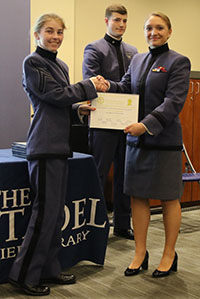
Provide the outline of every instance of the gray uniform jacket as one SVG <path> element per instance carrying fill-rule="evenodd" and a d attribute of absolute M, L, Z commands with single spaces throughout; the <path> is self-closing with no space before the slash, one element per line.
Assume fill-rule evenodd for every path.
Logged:
<path fill-rule="evenodd" d="M 26 57 L 23 63 L 23 86 L 32 104 L 34 111 L 34 116 L 28 133 L 27 142 L 27 158 L 30 159 L 42 157 L 46 157 L 65 158 L 72 155 L 69 142 L 72 111 L 72 105 L 80 101 L 91 100 L 97 96 L 93 83 L 88 79 L 72 85 L 71 86 L 69 80 L 68 67 L 64 62 L 57 58 L 55 54 L 37 47 L 37 51 Z"/>
<path fill-rule="evenodd" d="M 109 79 L 115 81 L 120 81 L 119 62 L 116 53 L 116 48 L 114 44 L 112 44 L 116 41 L 109 42 L 104 38 L 103 38 L 88 44 L 85 48 L 84 52 L 83 75 L 84 79 L 88 78 L 92 76 L 101 75 L 106 79 Z M 122 58 L 124 66 L 124 74 L 128 68 L 128 67 L 133 56 L 137 53 L 137 49 L 135 47 L 128 44 L 122 41 L 120 44 L 120 48 L 122 53 Z"/>
<path fill-rule="evenodd" d="M 122 79 L 120 83 L 111 82 L 110 92 L 115 92 L 139 94 L 140 96 L 139 120 L 144 124 L 153 135 L 146 133 L 144 134 L 141 142 L 141 138 L 137 138 L 128 134 L 127 140 L 128 144 L 135 146 L 141 146 L 149 149 L 172 150 L 180 150 L 182 147 L 182 133 L 180 121 L 178 116 L 185 102 L 189 86 L 190 66 L 190 62 L 188 58 L 174 51 L 169 49 L 167 43 L 165 45 L 159 48 L 152 49 L 147 53 L 135 55 L 132 60 L 129 69 Z"/>

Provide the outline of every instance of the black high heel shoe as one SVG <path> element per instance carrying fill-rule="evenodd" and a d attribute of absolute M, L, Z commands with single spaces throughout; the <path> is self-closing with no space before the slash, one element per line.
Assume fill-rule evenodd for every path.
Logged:
<path fill-rule="evenodd" d="M 148 264 L 149 254 L 147 250 L 143 261 L 141 265 L 137 268 L 131 269 L 132 268 L 127 268 L 124 273 L 125 276 L 130 276 L 137 275 L 140 271 L 142 267 L 143 270 L 147 270 L 148 268 Z"/>
<path fill-rule="evenodd" d="M 178 260 L 178 256 L 176 252 L 175 251 L 175 256 L 172 264 L 169 270 L 167 271 L 161 271 L 157 269 L 152 273 L 152 276 L 155 278 L 163 277 L 167 276 L 172 272 L 177 272 Z"/>

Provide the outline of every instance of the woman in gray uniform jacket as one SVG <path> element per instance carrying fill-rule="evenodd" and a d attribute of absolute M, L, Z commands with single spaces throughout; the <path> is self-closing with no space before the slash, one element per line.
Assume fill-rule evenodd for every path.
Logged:
<path fill-rule="evenodd" d="M 172 50 L 169 49 L 167 41 L 172 32 L 170 20 L 167 16 L 161 13 L 152 13 L 145 22 L 144 29 L 146 38 L 149 45 L 149 52 L 142 54 L 136 54 L 133 58 L 128 71 L 119 83 L 110 82 L 110 92 L 121 92 L 139 94 L 139 113 L 138 122 L 129 125 L 124 130 L 127 134 L 127 144 L 125 170 L 125 193 L 131 196 L 132 218 L 135 235 L 135 254 L 129 266 L 125 271 L 125 276 L 137 275 L 141 271 L 139 270 L 148 268 L 148 253 L 146 244 L 147 234 L 150 218 L 150 214 L 149 199 L 157 199 L 161 200 L 163 211 L 163 217 L 165 232 L 165 242 L 163 254 L 160 263 L 157 268 L 153 273 L 153 277 L 161 277 L 169 275 L 173 271 L 177 271 L 177 263 L 178 257 L 175 251 L 175 246 L 180 226 L 181 218 L 181 214 L 180 199 L 182 191 L 182 134 L 180 121 L 178 116 L 184 104 L 188 92 L 190 69 L 190 61 L 185 57 Z"/>
<path fill-rule="evenodd" d="M 23 86 L 31 102 L 34 112 L 34 116 L 28 133 L 27 144 L 27 155 L 31 189 L 33 197 L 33 203 L 32 214 L 20 252 L 15 260 L 9 276 L 9 282 L 13 285 L 20 288 L 24 292 L 30 295 L 42 296 L 50 294 L 50 288 L 42 283 L 47 283 L 68 284 L 76 282 L 74 275 L 69 275 L 61 273 L 61 267 L 58 258 L 58 252 L 61 247 L 61 229 L 64 218 L 64 205 L 67 192 L 66 188 L 68 175 L 68 162 L 67 158 L 72 156 L 72 152 L 70 148 L 70 134 L 71 118 L 76 114 L 84 114 L 93 109 L 86 105 L 72 105 L 75 103 L 87 100 L 91 100 L 97 97 L 96 90 L 100 91 L 104 91 L 105 83 L 95 77 L 72 85 L 70 85 L 67 65 L 62 61 L 56 57 L 58 49 L 62 43 L 65 25 L 62 19 L 58 16 L 54 14 L 47 14 L 41 16 L 36 23 L 34 35 L 38 45 L 35 52 L 26 57 L 23 64 Z"/>

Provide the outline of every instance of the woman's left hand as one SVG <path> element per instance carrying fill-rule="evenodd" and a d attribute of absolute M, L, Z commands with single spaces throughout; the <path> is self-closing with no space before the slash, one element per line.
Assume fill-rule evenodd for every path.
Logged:
<path fill-rule="evenodd" d="M 141 123 L 134 123 L 128 126 L 124 129 L 124 133 L 129 133 L 133 136 L 139 136 L 145 133 L 146 131 L 146 130 L 145 126 Z"/>
<path fill-rule="evenodd" d="M 80 115 L 89 115 L 90 113 L 90 111 L 95 111 L 96 109 L 96 108 L 90 105 L 86 104 L 81 104 L 79 107 L 79 111 Z"/>

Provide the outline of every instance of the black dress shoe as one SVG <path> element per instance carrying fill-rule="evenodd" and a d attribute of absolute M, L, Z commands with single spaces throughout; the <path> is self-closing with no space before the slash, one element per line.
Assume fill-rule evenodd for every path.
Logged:
<path fill-rule="evenodd" d="M 47 283 L 54 284 L 73 284 L 76 282 L 76 278 L 75 275 L 71 274 L 72 275 L 62 273 L 60 274 L 56 277 L 47 278 L 45 279 L 41 279 L 41 283 L 45 283 L 49 284 Z"/>
<path fill-rule="evenodd" d="M 127 239 L 134 240 L 134 233 L 132 229 L 133 228 L 127 229 L 122 229 L 114 228 L 114 233 L 113 231 L 114 235 L 115 235 L 119 237 L 122 237 Z"/>
<path fill-rule="evenodd" d="M 127 268 L 124 273 L 125 276 L 131 276 L 139 274 L 140 270 L 141 272 L 141 267 L 143 270 L 147 270 L 148 268 L 148 264 L 149 254 L 147 250 L 143 261 L 141 265 L 137 268 L 131 269 L 132 268 Z"/>
<path fill-rule="evenodd" d="M 22 283 L 22 284 L 17 281 L 16 281 L 12 279 L 8 279 L 8 282 L 13 286 L 21 290 L 25 293 L 29 295 L 36 296 L 42 296 L 49 295 L 50 293 L 50 288 L 48 286 L 38 285 L 33 285 Z"/>
<path fill-rule="evenodd" d="M 152 275 L 154 278 L 158 278 L 167 276 L 172 272 L 177 272 L 178 256 L 176 252 L 175 251 L 175 256 L 172 264 L 169 270 L 167 271 L 161 271 L 157 269 L 155 269 L 155 270 L 152 274 Z"/>

